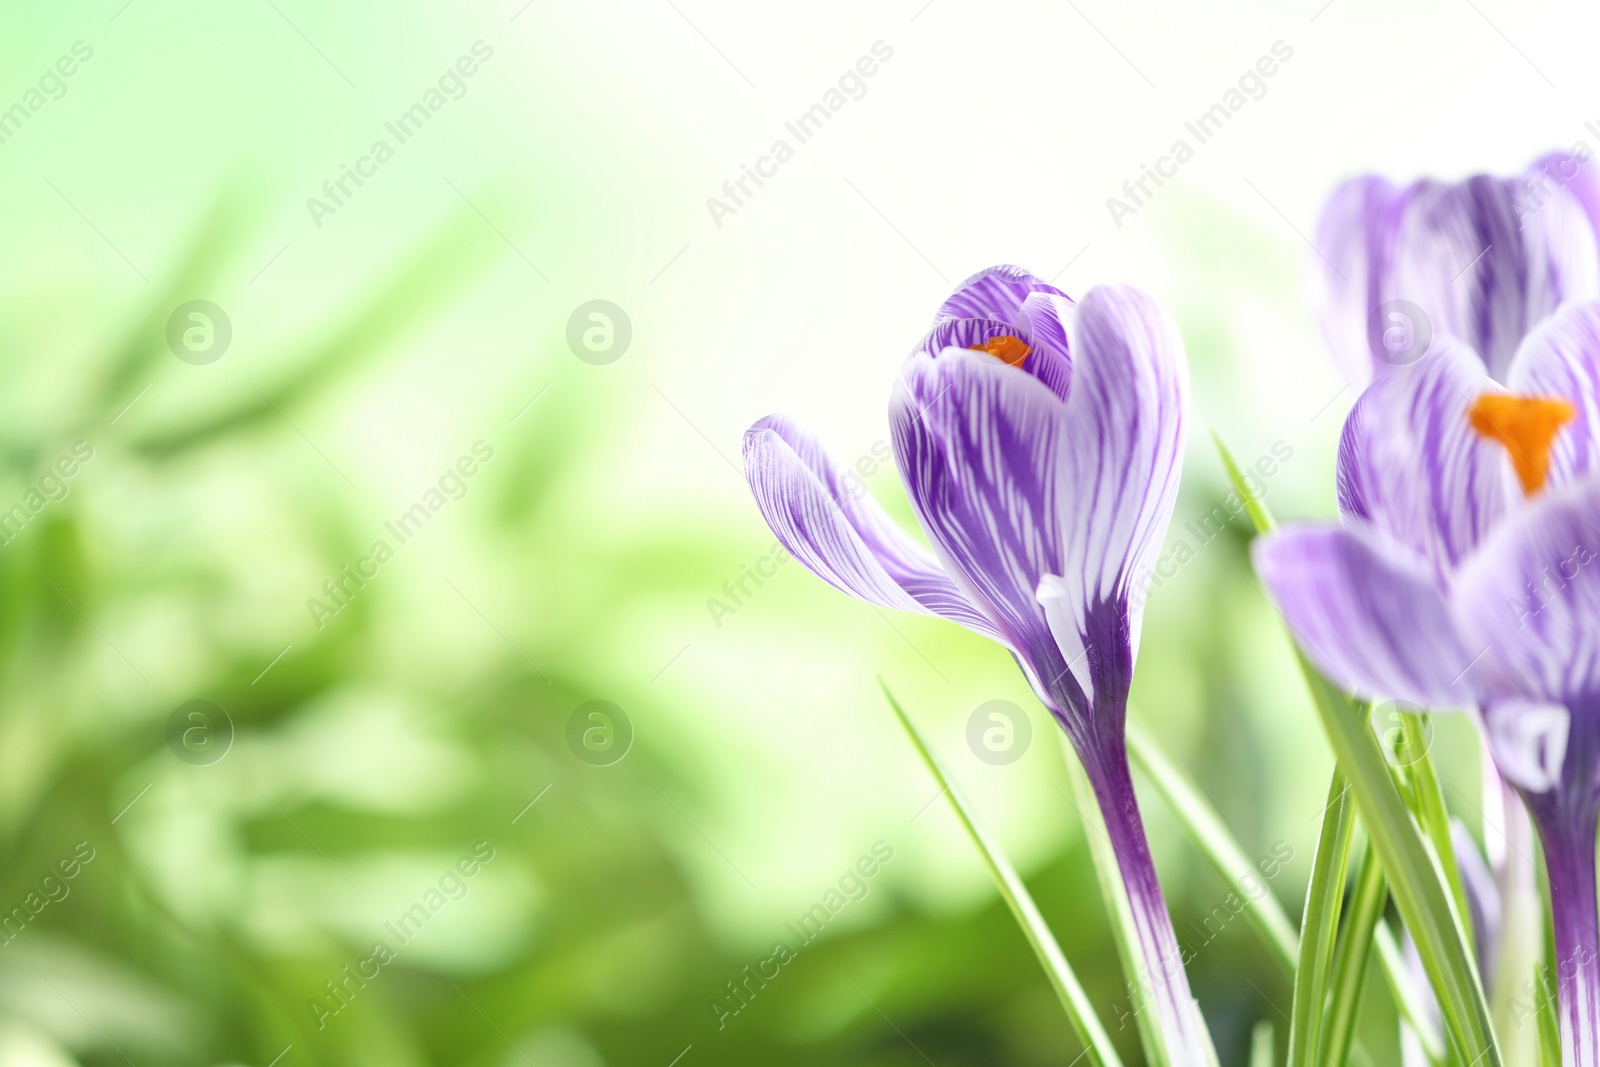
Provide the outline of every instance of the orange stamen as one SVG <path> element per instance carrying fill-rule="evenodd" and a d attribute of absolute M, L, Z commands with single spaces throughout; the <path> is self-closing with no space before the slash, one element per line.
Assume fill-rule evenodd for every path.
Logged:
<path fill-rule="evenodd" d="M 1487 393 L 1478 397 L 1469 412 L 1469 424 L 1479 435 L 1502 444 L 1506 449 L 1525 494 L 1531 497 L 1543 488 L 1548 474 L 1550 450 L 1560 428 L 1575 417 L 1575 410 L 1571 401 L 1557 397 L 1524 397 L 1495 393 Z"/>
<path fill-rule="evenodd" d="M 1009 366 L 1020 367 L 1031 352 L 1031 347 L 1018 337 L 1008 335 L 993 338 L 979 344 L 970 346 L 970 350 L 981 351 L 996 357 Z"/>

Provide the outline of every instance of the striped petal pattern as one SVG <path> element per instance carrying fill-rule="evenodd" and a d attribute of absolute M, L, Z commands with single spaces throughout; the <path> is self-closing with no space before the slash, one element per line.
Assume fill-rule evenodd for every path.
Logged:
<path fill-rule="evenodd" d="M 785 418 L 774 416 L 760 421 L 745 434 L 744 453 L 747 477 L 764 518 L 787 550 L 813 572 L 840 590 L 879 606 L 931 614 L 948 619 L 992 639 L 1001 639 L 997 631 L 960 591 L 928 551 L 893 523 L 873 497 L 858 485 L 849 484 L 838 466 L 813 437 Z"/>
<path fill-rule="evenodd" d="M 1443 578 L 1470 553 L 1505 512 L 1512 484 L 1505 451 L 1472 431 L 1467 414 L 1478 395 L 1500 389 L 1488 378 L 1480 362 L 1462 345 L 1446 338 L 1414 365 L 1397 369 L 1372 385 L 1360 396 L 1343 429 L 1338 458 L 1337 482 L 1340 510 L 1347 521 L 1368 524 L 1415 551 Z"/>
<path fill-rule="evenodd" d="M 1373 175 L 1346 183 L 1329 199 L 1318 225 L 1318 246 L 1325 258 L 1315 261 L 1315 298 L 1324 334 L 1339 366 L 1353 383 L 1361 386 L 1424 353 L 1404 349 L 1399 355 L 1383 342 L 1388 310 L 1402 302 L 1421 311 L 1428 334 L 1458 337 L 1480 356 L 1490 376 L 1503 382 L 1522 339 L 1565 300 L 1600 297 L 1600 185 L 1593 164 L 1571 157 L 1546 157 L 1510 180 L 1479 174 L 1458 183 L 1423 180 L 1401 188 Z"/>

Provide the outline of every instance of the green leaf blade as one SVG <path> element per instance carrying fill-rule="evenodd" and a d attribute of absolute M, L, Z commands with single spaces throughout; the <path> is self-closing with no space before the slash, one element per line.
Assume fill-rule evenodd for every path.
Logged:
<path fill-rule="evenodd" d="M 1456 1055 L 1477 1067 L 1500 1067 L 1501 1059 L 1480 980 L 1453 913 L 1453 902 L 1394 782 L 1364 709 L 1326 680 L 1297 648 L 1296 655 L 1339 767 L 1348 779 L 1364 824 L 1385 871 L 1398 908 L 1416 944 L 1443 1015 L 1446 1030 Z M 1245 481 L 1219 437 L 1216 442 L 1232 481 L 1260 533 L 1273 528 L 1271 516 Z"/>
<path fill-rule="evenodd" d="M 949 796 L 952 807 L 989 868 L 999 890 L 1040 963 L 1085 1048 L 1086 1062 L 1101 1067 L 1123 1067 L 1117 1052 L 1073 970 L 1023 882 L 1006 857 L 979 822 L 969 802 L 886 685 L 880 681 L 885 696 L 934 778 Z"/>
<path fill-rule="evenodd" d="M 1329 1061 L 1338 1064 L 1345 1063 L 1350 1051 L 1375 930 L 1381 917 L 1388 895 L 1381 864 L 1369 846 L 1359 868 L 1346 922 L 1338 940 L 1331 977 L 1329 1004 L 1323 1026 L 1323 1045 Z"/>
<path fill-rule="evenodd" d="M 1298 962 L 1295 972 L 1288 1060 L 1289 1067 L 1308 1067 L 1324 1058 L 1320 1043 L 1324 1001 L 1332 961 L 1355 818 L 1355 811 L 1344 776 L 1337 768 L 1332 775 L 1303 914 Z"/>
<path fill-rule="evenodd" d="M 1160 749 L 1147 733 L 1130 719 L 1126 730 L 1130 756 L 1135 766 L 1163 798 L 1171 814 L 1218 875 L 1241 900 L 1250 902 L 1244 913 L 1261 940 L 1287 976 L 1294 973 L 1299 952 L 1299 940 L 1294 927 L 1278 900 L 1269 892 L 1262 893 L 1259 880 L 1252 887 L 1244 882 L 1243 875 L 1256 869 L 1210 803 Z"/>

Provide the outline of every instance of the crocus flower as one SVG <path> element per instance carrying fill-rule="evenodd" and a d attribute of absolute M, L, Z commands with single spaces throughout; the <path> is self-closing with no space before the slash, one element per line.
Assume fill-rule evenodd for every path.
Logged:
<path fill-rule="evenodd" d="M 1121 865 L 1149 974 L 1139 977 L 1174 1055 L 1183 1064 L 1206 1061 L 1210 1044 L 1184 975 L 1179 948 L 1155 874 L 1132 786 L 1124 739 L 1125 715 L 1151 561 L 1169 523 L 1179 481 L 1187 371 L 1182 341 L 1170 317 L 1145 294 L 1125 287 L 1096 287 L 1078 304 L 1054 287 L 1015 267 L 1000 266 L 966 280 L 941 306 L 928 333 L 906 361 L 889 407 L 896 462 L 930 551 L 894 524 L 871 496 L 849 492 L 842 472 L 812 437 L 784 417 L 768 417 L 747 431 L 744 447 L 747 475 L 762 514 L 789 552 L 825 581 L 873 605 L 942 616 L 1010 649 L 1039 698 L 1065 729 L 1092 783 Z"/>
<path fill-rule="evenodd" d="M 1318 258 L 1313 260 L 1313 297 L 1326 339 L 1344 376 L 1359 388 L 1396 365 L 1405 365 L 1425 354 L 1431 338 L 1447 334 L 1462 340 L 1481 357 L 1491 377 L 1503 382 L 1521 340 L 1564 301 L 1600 296 L 1600 180 L 1586 153 L 1545 156 L 1520 176 L 1504 179 L 1479 174 L 1457 184 L 1426 179 L 1401 187 L 1375 175 L 1354 179 L 1339 187 L 1324 208 L 1317 230 Z"/>
<path fill-rule="evenodd" d="M 1475 709 L 1500 772 L 1519 791 L 1544 846 L 1551 899 L 1565 1064 L 1600 1064 L 1600 938 L 1597 934 L 1595 850 L 1600 808 L 1600 301 L 1566 304 L 1525 339 L 1499 385 L 1470 348 L 1445 337 L 1417 364 L 1388 372 L 1361 395 L 1345 425 L 1337 464 L 1341 526 L 1291 528 L 1257 543 L 1255 564 L 1306 653 L 1334 680 L 1365 697 L 1402 699 L 1425 707 Z"/>

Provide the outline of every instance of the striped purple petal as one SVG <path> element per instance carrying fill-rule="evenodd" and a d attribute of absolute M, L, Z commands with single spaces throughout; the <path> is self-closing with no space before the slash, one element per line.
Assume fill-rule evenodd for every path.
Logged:
<path fill-rule="evenodd" d="M 1359 386 L 1411 361 L 1419 352 L 1384 344 L 1393 311 L 1417 322 L 1418 333 L 1459 337 L 1479 354 L 1492 377 L 1503 381 L 1522 338 L 1565 300 L 1600 296 L 1600 181 L 1591 163 L 1551 155 L 1510 180 L 1479 174 L 1456 184 L 1425 179 L 1401 188 L 1373 175 L 1345 183 L 1332 195 L 1319 220 L 1314 292 L 1321 323 L 1335 359 L 1348 379 Z"/>
<path fill-rule="evenodd" d="M 895 524 L 860 484 L 853 485 L 816 440 L 785 417 L 771 416 L 756 423 L 745 435 L 744 448 L 746 474 L 761 513 L 786 549 L 819 577 L 849 594 L 879 606 L 938 615 L 990 638 L 1003 641 L 991 623 L 965 597 L 928 551 Z"/>
<path fill-rule="evenodd" d="M 1375 362 L 1385 351 L 1381 337 L 1371 337 L 1371 331 L 1382 327 L 1374 322 L 1374 311 L 1384 299 L 1384 281 L 1392 270 L 1393 237 L 1407 193 L 1379 176 L 1366 176 L 1343 183 L 1329 199 L 1318 222 L 1316 246 L 1322 254 L 1311 263 L 1314 274 L 1313 301 L 1317 317 L 1336 364 L 1349 382 L 1363 389 L 1374 376 Z"/>
<path fill-rule="evenodd" d="M 985 269 L 964 280 L 938 309 L 934 318 L 934 326 L 948 319 L 971 318 L 991 318 L 1006 321 L 1017 321 L 1027 300 L 1035 294 L 1043 294 L 1069 300 L 1065 293 L 1020 267 L 1004 264 Z"/>
<path fill-rule="evenodd" d="M 1480 671 L 1490 694 L 1499 698 L 1541 701 L 1570 706 L 1594 706 L 1600 695 L 1600 519 L 1600 479 L 1594 478 L 1546 492 L 1506 519 L 1458 574 L 1452 598 L 1457 616 L 1474 654 L 1483 649 Z"/>
<path fill-rule="evenodd" d="M 1527 338 L 1513 363 L 1506 382 L 1513 392 L 1525 395 L 1563 397 L 1573 403 L 1577 416 L 1557 434 L 1550 455 L 1549 485 L 1558 486 L 1573 482 L 1600 468 L 1600 300 L 1565 304 Z"/>
<path fill-rule="evenodd" d="M 932 328 L 918 349 L 936 358 L 947 347 L 966 349 L 1001 336 L 1016 336 L 1033 349 L 1022 368 L 1045 383 L 1063 400 L 1067 395 L 1071 370 L 1069 333 L 1075 305 L 1067 295 L 1021 268 L 1002 264 L 983 271 L 964 281 L 939 309 Z"/>
<path fill-rule="evenodd" d="M 1566 153 L 1550 153 L 1536 161 L 1522 176 L 1524 210 L 1534 209 L 1558 190 L 1572 197 L 1582 209 L 1592 232 L 1600 236 L 1600 169 L 1591 160 L 1586 149 L 1581 155 Z"/>
<path fill-rule="evenodd" d="M 1171 317 L 1148 295 L 1126 286 L 1103 286 L 1091 290 L 1079 306 L 1074 337 L 1076 361 L 1067 415 L 1065 452 L 1058 467 L 1057 496 L 1068 541 L 1064 552 L 1071 566 L 1044 574 L 1037 591 L 1056 639 L 1086 696 L 1125 694 L 1137 650 L 1143 606 L 1155 558 L 1171 518 L 1181 473 L 1188 369 L 1182 339 Z M 1126 649 L 1126 661 L 1109 655 L 1111 649 Z"/>
<path fill-rule="evenodd" d="M 1496 701 L 1485 708 L 1482 718 L 1485 739 L 1496 766 L 1503 777 L 1525 793 L 1546 793 L 1558 784 L 1564 764 L 1571 724 L 1571 713 L 1565 706 L 1546 702 L 1514 699 Z"/>
<path fill-rule="evenodd" d="M 1462 707 L 1473 703 L 1475 685 L 1471 659 L 1429 566 L 1405 547 L 1363 527 L 1295 526 L 1257 540 L 1252 550 L 1255 567 L 1303 650 L 1333 682 L 1363 697 L 1403 699 L 1430 708 Z"/>
<path fill-rule="evenodd" d="M 1376 381 L 1360 397 L 1343 427 L 1338 459 L 1337 482 L 1340 511 L 1347 521 L 1367 523 L 1412 549 L 1431 564 L 1441 579 L 1458 566 L 1504 514 L 1513 481 L 1503 448 L 1479 436 L 1469 425 L 1468 410 L 1479 395 L 1500 389 L 1487 376 L 1481 363 L 1462 344 L 1444 337 L 1419 362 L 1395 370 Z"/>
<path fill-rule="evenodd" d="M 897 462 L 918 519 L 943 566 L 970 599 L 996 624 L 1004 642 L 1016 651 L 1041 697 L 1058 710 L 1061 704 L 1049 695 L 1051 683 L 1065 668 L 1034 595 L 1042 575 L 1061 570 L 1062 551 L 1056 471 L 1066 443 L 1065 404 L 1037 379 L 982 353 L 950 348 L 937 358 L 921 352 L 908 359 L 890 405 L 890 421 Z"/>
<path fill-rule="evenodd" d="M 1391 297 L 1413 300 L 1431 316 L 1433 331 L 1462 338 L 1482 357 L 1492 378 L 1503 381 L 1517 348 L 1527 333 L 1566 299 L 1600 296 L 1600 255 L 1586 212 L 1573 196 L 1557 189 L 1541 204 L 1528 200 L 1522 179 L 1510 181 L 1478 175 L 1458 185 L 1440 185 L 1417 195 L 1408 207 L 1396 238 L 1399 247 Z"/>

